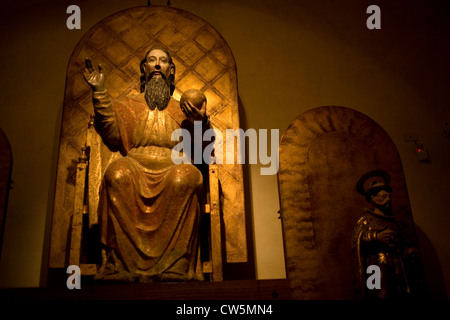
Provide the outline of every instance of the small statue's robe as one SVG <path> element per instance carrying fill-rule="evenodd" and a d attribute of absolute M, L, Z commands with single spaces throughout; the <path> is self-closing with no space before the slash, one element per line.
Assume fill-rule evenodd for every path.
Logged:
<path fill-rule="evenodd" d="M 367 209 L 365 213 L 357 222 L 354 229 L 352 239 L 352 243 L 356 280 L 356 297 L 362 299 L 401 299 L 406 297 L 408 293 L 408 286 L 407 277 L 402 259 L 403 257 L 404 242 L 400 235 L 398 222 L 393 217 L 385 216 L 371 209 Z M 381 278 L 381 289 L 369 289 L 366 282 L 368 277 L 372 275 L 366 273 L 367 269 L 371 265 L 375 265 L 380 268 Z M 395 246 L 382 243 L 377 241 L 374 234 L 387 229 L 396 231 L 399 237 L 398 242 Z"/>
<path fill-rule="evenodd" d="M 106 91 L 93 93 L 96 127 L 106 144 L 112 148 L 120 148 L 123 156 L 111 162 L 106 169 L 100 189 L 99 214 L 99 224 L 102 243 L 105 249 L 102 265 L 95 279 L 135 281 L 172 281 L 203 280 L 199 251 L 199 230 L 200 208 L 204 191 L 202 174 L 193 164 L 174 164 L 171 158 L 172 148 L 180 142 L 171 140 L 172 132 L 181 127 L 186 118 L 180 109 L 179 102 L 172 98 L 164 110 L 149 110 L 143 94 L 122 98 L 113 104 Z"/>

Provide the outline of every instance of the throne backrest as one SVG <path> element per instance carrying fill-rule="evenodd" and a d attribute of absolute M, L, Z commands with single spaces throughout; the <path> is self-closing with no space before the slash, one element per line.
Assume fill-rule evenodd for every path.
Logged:
<path fill-rule="evenodd" d="M 73 202 L 75 190 L 75 174 L 77 162 L 86 143 L 86 135 L 89 119 L 93 112 L 91 90 L 83 78 L 84 61 L 86 57 L 91 57 L 94 65 L 101 63 L 106 77 L 106 86 L 113 100 L 139 92 L 140 62 L 149 48 L 156 45 L 166 47 L 170 52 L 176 66 L 174 98 L 179 99 L 187 89 L 198 89 L 203 91 L 207 98 L 207 113 L 210 117 L 212 127 L 221 131 L 225 137 L 225 129 L 238 129 L 240 125 L 239 116 L 236 65 L 231 50 L 220 34 L 206 22 L 192 14 L 176 8 L 161 6 L 145 6 L 124 10 L 106 18 L 90 29 L 78 43 L 71 56 L 67 72 L 60 142 L 50 248 L 49 268 L 64 268 L 67 263 L 68 239 L 73 211 Z M 224 231 L 226 236 L 225 249 L 226 262 L 247 262 L 247 255 L 243 177 L 242 164 L 219 164 L 220 199 Z M 90 159 L 89 166 L 98 166 L 98 177 L 89 176 L 90 184 L 98 187 L 103 170 L 113 157 L 118 157 L 117 153 L 112 152 L 100 141 L 98 136 L 93 136 L 91 143 L 97 143 L 101 151 L 95 159 Z M 90 211 L 95 210 L 95 200 L 97 189 L 91 187 L 89 193 Z"/>

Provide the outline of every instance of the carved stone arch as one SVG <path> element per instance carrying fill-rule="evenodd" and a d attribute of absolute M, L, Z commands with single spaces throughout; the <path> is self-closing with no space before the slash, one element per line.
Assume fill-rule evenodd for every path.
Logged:
<path fill-rule="evenodd" d="M 149 48 L 156 45 L 168 48 L 176 66 L 175 89 L 174 96 L 178 100 L 185 90 L 195 88 L 203 91 L 208 99 L 207 111 L 213 127 L 220 130 L 224 135 L 227 128 L 237 129 L 240 125 L 239 118 L 236 64 L 231 51 L 223 37 L 210 25 L 200 18 L 188 12 L 168 6 L 142 6 L 121 11 L 106 18 L 90 29 L 79 42 L 73 52 L 68 63 L 60 141 L 50 248 L 49 268 L 62 268 L 67 265 L 68 237 L 71 226 L 75 188 L 76 163 L 86 142 L 86 132 L 90 116 L 93 112 L 91 90 L 83 78 L 84 62 L 85 58 L 90 56 L 95 67 L 101 62 L 106 78 L 106 86 L 113 100 L 121 97 L 139 92 L 140 62 Z M 247 253 L 243 177 L 242 165 L 219 165 L 219 178 L 221 189 L 221 206 L 225 238 L 225 262 L 247 262 Z M 101 159 L 97 159 L 104 166 L 115 154 L 107 154 L 106 147 L 102 145 Z M 92 197 L 98 196 L 93 192 L 88 195 Z"/>
<path fill-rule="evenodd" d="M 282 136 L 279 151 L 279 169 L 278 176 L 287 273 L 294 298 L 301 299 L 354 299 L 351 245 L 351 235 L 355 224 L 360 217 L 367 202 L 356 190 L 356 183 L 363 174 L 374 169 L 385 169 L 391 176 L 393 210 L 397 219 L 407 227 L 406 232 L 411 242 L 417 243 L 415 230 L 401 161 L 396 146 L 387 133 L 373 120 L 360 112 L 345 107 L 327 106 L 309 110 L 297 117 Z"/>

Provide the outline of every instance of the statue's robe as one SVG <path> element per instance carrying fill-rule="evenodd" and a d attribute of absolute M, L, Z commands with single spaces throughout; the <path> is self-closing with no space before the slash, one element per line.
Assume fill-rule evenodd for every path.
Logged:
<path fill-rule="evenodd" d="M 405 244 L 399 229 L 399 224 L 393 216 L 385 216 L 371 209 L 366 209 L 365 213 L 358 221 L 355 226 L 352 237 L 352 245 L 356 280 L 356 297 L 363 299 L 399 299 L 407 297 L 408 288 L 407 277 L 403 263 L 403 251 Z M 369 289 L 367 286 L 367 280 L 372 274 L 366 274 L 367 267 L 374 264 L 380 268 L 381 278 L 381 289 Z M 390 229 L 397 232 L 398 238 L 398 243 L 394 246 L 382 243 L 375 239 L 375 232 L 380 232 L 387 229 Z"/>
<path fill-rule="evenodd" d="M 106 91 L 93 93 L 96 127 L 106 144 L 112 148 L 120 148 L 123 156 L 111 162 L 106 169 L 100 189 L 99 214 L 99 224 L 102 243 L 105 249 L 102 265 L 96 278 L 108 280 L 145 281 L 202 280 L 198 236 L 199 230 L 200 208 L 204 191 L 202 174 L 193 164 L 174 164 L 171 158 L 172 148 L 180 142 L 171 140 L 172 132 L 181 127 L 186 118 L 180 109 L 179 102 L 172 98 L 164 110 L 150 110 L 145 101 L 144 94 L 121 98 L 113 104 Z"/>

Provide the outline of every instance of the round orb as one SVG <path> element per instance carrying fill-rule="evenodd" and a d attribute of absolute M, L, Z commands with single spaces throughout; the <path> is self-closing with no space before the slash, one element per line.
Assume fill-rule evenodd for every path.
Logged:
<path fill-rule="evenodd" d="M 202 108 L 203 104 L 206 100 L 206 97 L 202 91 L 195 89 L 190 89 L 186 91 L 185 91 L 181 97 L 180 100 L 180 105 L 182 105 L 187 101 L 191 102 L 194 106 L 195 107 L 199 110 Z"/>

